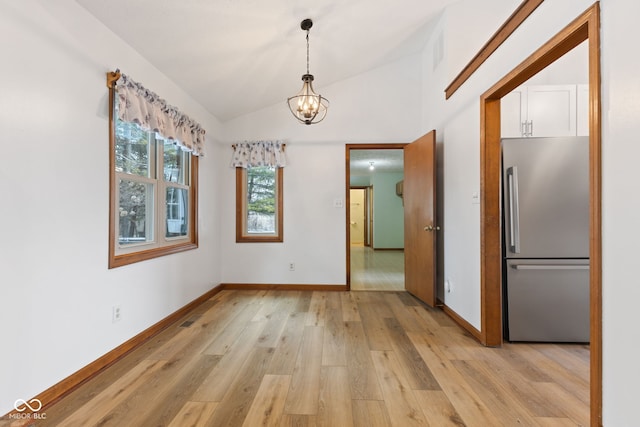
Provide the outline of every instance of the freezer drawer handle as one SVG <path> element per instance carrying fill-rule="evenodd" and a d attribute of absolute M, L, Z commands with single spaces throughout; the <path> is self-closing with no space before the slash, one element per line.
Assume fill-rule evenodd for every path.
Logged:
<path fill-rule="evenodd" d="M 519 208 L 518 185 L 518 175 L 516 166 L 512 166 L 507 169 L 508 192 L 509 196 L 508 204 L 509 206 L 509 221 L 510 225 L 509 242 L 510 251 L 513 253 L 520 253 L 519 219 Z"/>
<path fill-rule="evenodd" d="M 556 264 L 546 265 L 524 264 L 512 264 L 511 267 L 516 270 L 589 270 L 589 265 L 573 265 L 569 264 L 565 265 Z"/>

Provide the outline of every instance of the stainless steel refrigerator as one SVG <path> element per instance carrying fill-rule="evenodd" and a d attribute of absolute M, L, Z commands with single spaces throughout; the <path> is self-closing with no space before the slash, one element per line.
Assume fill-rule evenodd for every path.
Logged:
<path fill-rule="evenodd" d="M 522 138 L 502 140 L 504 265 L 505 339 L 512 341 L 561 342 L 589 342 L 589 137 L 563 137 L 559 138 Z"/>

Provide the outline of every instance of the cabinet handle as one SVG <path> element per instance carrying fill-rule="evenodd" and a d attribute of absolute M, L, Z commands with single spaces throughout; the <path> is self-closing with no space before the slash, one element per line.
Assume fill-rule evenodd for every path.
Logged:
<path fill-rule="evenodd" d="M 527 133 L 527 121 L 521 123 L 521 132 L 522 136 L 528 136 Z"/>
<path fill-rule="evenodd" d="M 533 122 L 531 119 L 529 122 L 530 127 L 529 128 L 529 136 L 533 136 Z"/>

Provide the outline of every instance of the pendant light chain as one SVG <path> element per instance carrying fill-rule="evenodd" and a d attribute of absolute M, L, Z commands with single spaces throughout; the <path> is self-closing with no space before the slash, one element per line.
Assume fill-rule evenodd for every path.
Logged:
<path fill-rule="evenodd" d="M 309 30 L 306 30 L 307 34 L 306 36 L 307 52 L 307 74 L 310 74 L 309 69 L 310 71 L 309 62 L 309 56 L 310 58 L 309 51 Z"/>

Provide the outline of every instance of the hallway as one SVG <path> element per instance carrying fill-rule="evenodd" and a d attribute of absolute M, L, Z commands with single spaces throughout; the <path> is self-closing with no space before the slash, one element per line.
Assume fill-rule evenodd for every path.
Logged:
<path fill-rule="evenodd" d="M 351 290 L 384 291 L 393 291 L 404 290 L 404 252 L 401 250 L 374 250 L 369 247 L 353 245 L 351 247 Z"/>

